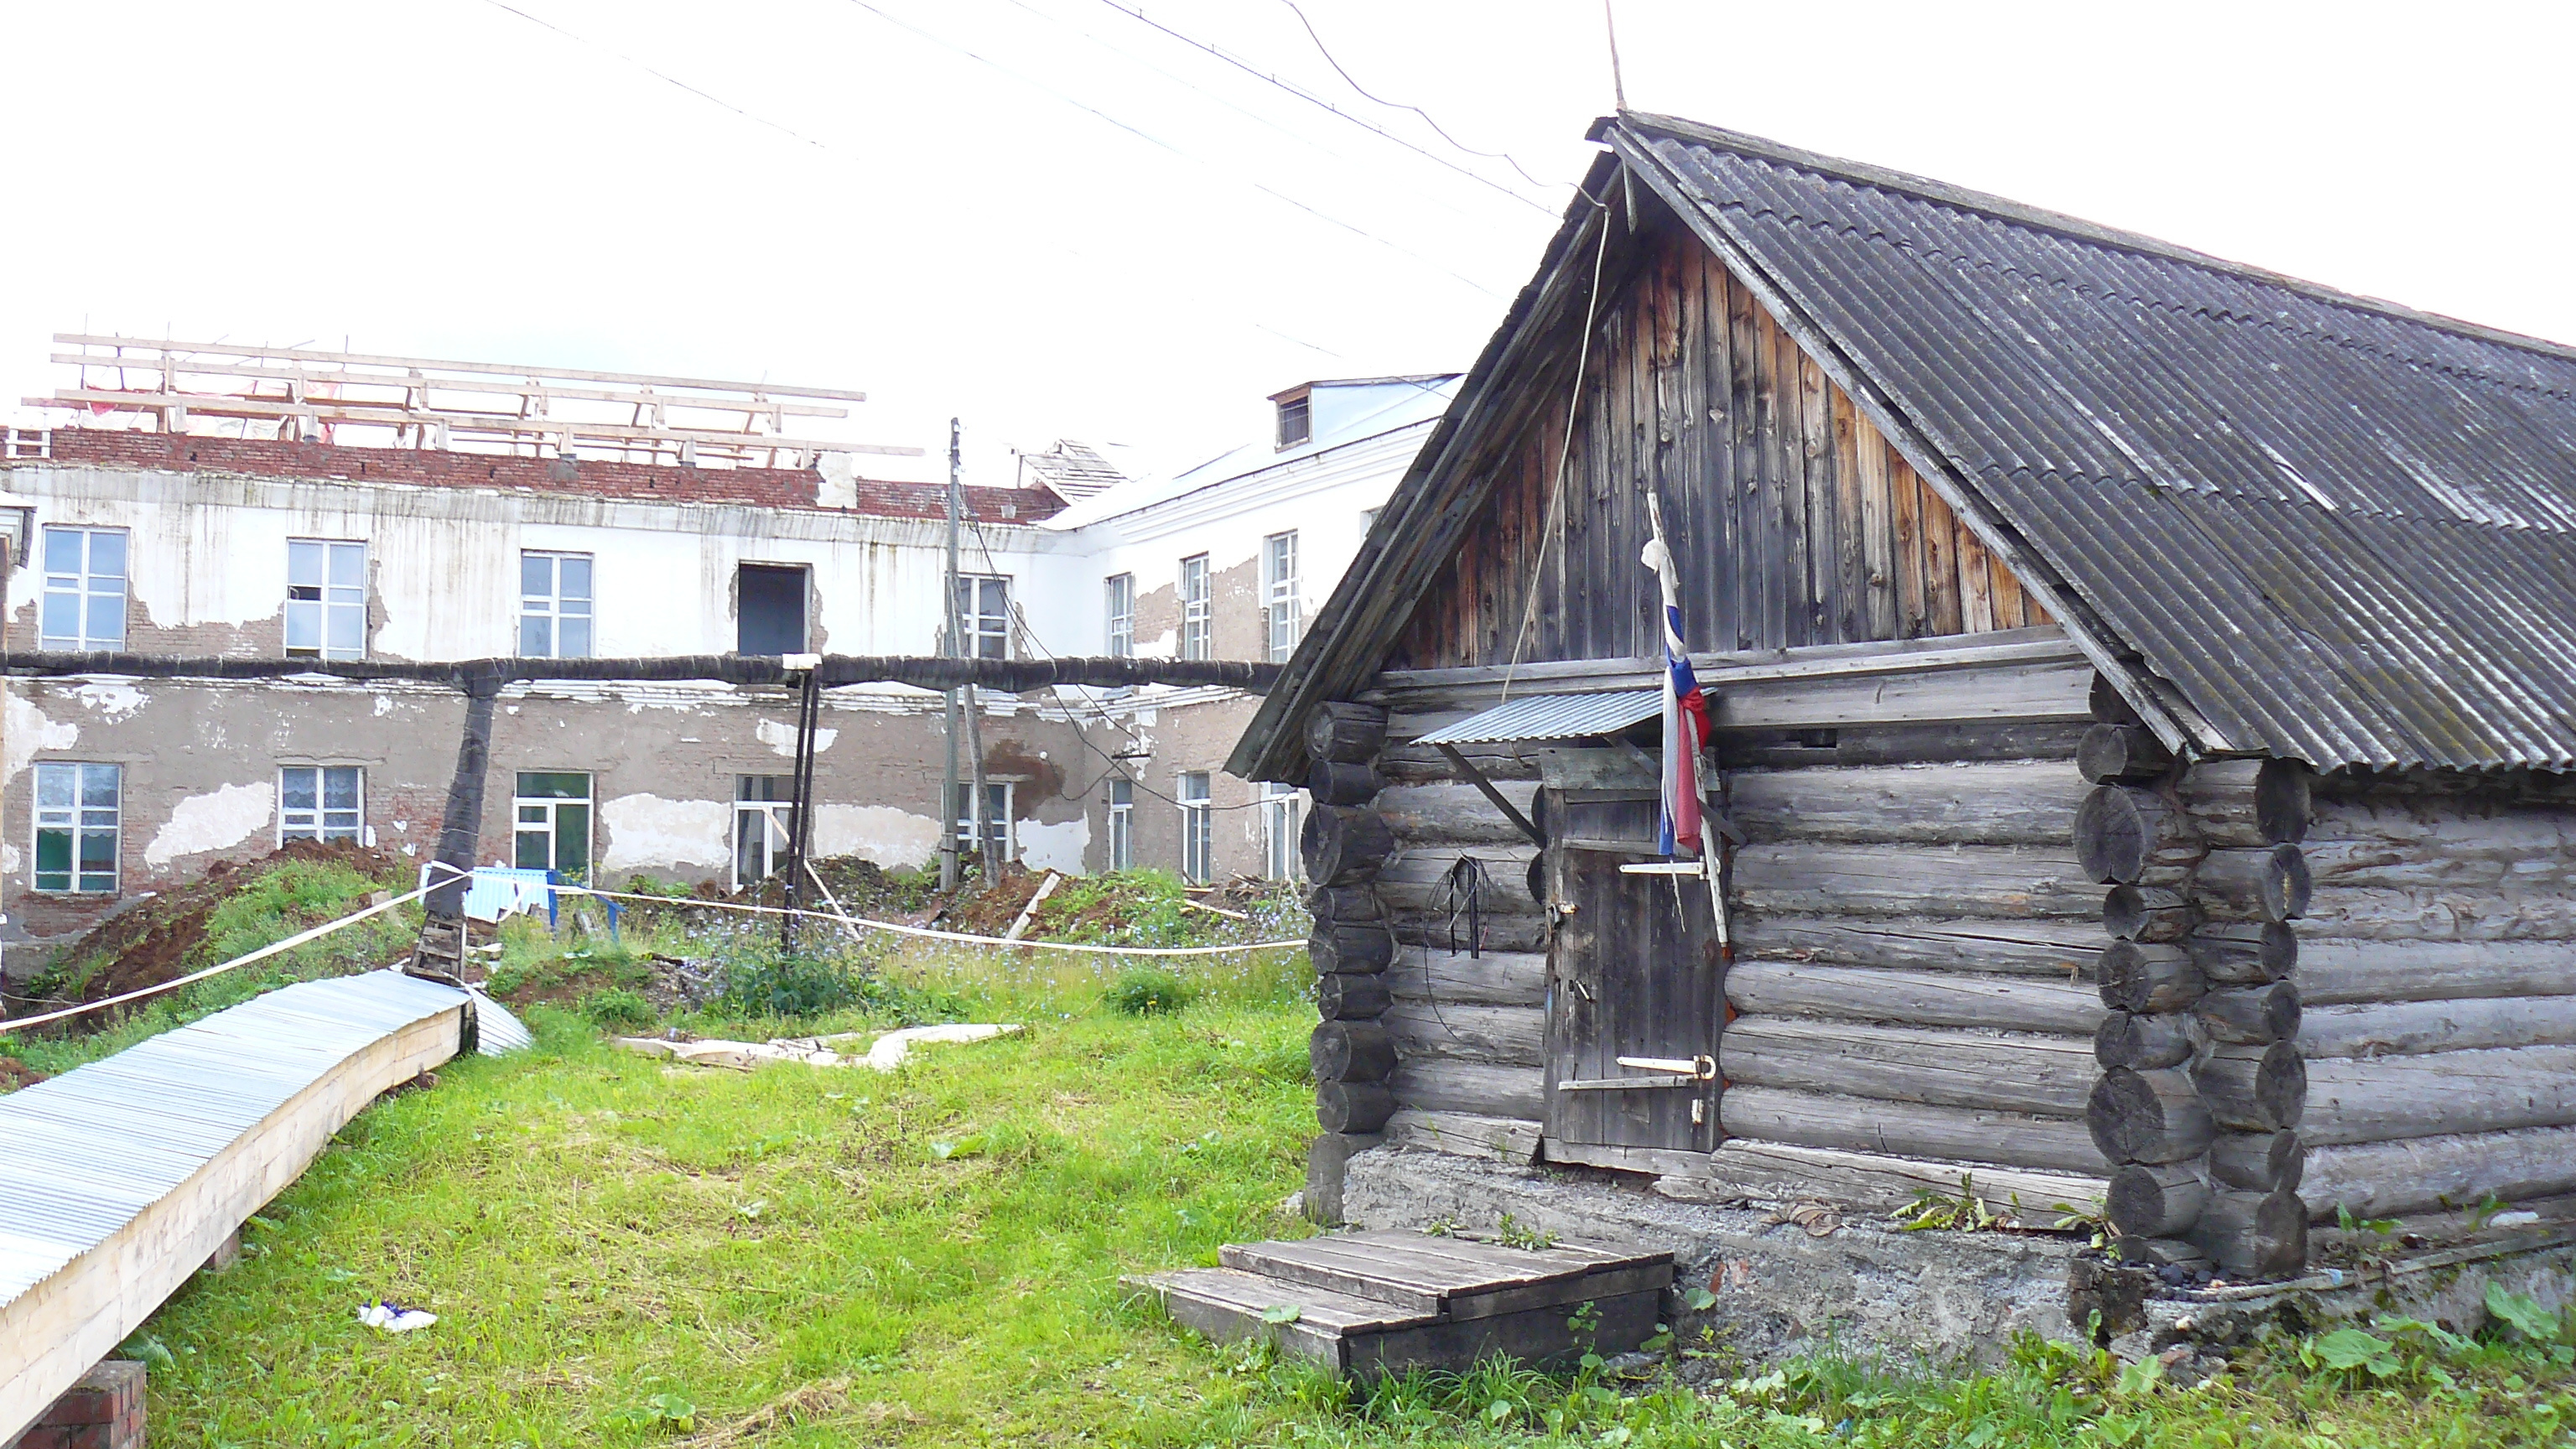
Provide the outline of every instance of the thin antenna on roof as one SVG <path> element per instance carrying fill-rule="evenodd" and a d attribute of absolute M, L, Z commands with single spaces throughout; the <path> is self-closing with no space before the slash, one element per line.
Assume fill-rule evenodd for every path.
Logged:
<path fill-rule="evenodd" d="M 1615 109 L 1622 114 L 1627 111 L 1620 60 L 1616 39 L 1612 0 L 1603 0 L 1605 22 L 1614 87 Z"/>

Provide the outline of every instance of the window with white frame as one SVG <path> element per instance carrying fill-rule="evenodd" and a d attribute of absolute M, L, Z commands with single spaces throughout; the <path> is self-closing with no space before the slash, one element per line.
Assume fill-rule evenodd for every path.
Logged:
<path fill-rule="evenodd" d="M 114 894 L 119 890 L 121 767 L 108 763 L 42 763 L 35 765 L 34 889 L 40 892 Z"/>
<path fill-rule="evenodd" d="M 1132 780 L 1117 778 L 1109 781 L 1108 818 L 1109 870 L 1124 870 L 1134 867 L 1134 833 L 1133 829 L 1134 787 Z"/>
<path fill-rule="evenodd" d="M 288 594 L 285 610 L 285 653 L 290 657 L 361 660 L 366 654 L 366 545 L 362 542 L 292 539 L 288 543 Z"/>
<path fill-rule="evenodd" d="M 1179 581 L 1182 606 L 1182 625 L 1180 639 L 1180 658 L 1195 660 L 1212 658 L 1210 575 L 1208 554 L 1199 554 L 1181 560 Z"/>
<path fill-rule="evenodd" d="M 280 769 L 278 843 L 296 840 L 361 842 L 363 834 L 363 770 L 356 766 L 287 766 Z"/>
<path fill-rule="evenodd" d="M 40 634 L 43 649 L 68 651 L 121 649 L 125 646 L 128 557 L 128 533 L 122 529 L 49 526 L 43 529 L 42 555 L 43 575 Z"/>
<path fill-rule="evenodd" d="M 518 772 L 514 797 L 514 864 L 522 869 L 559 871 L 567 880 L 578 880 L 587 874 L 591 858 L 592 802 L 592 776 L 585 772 Z"/>
<path fill-rule="evenodd" d="M 783 867 L 793 833 L 792 776 L 737 776 L 735 816 L 733 883 L 736 889 L 767 878 Z"/>
<path fill-rule="evenodd" d="M 964 647 L 959 652 L 963 657 L 982 659 L 1008 659 L 1010 655 L 1009 579 L 1005 577 L 960 575 L 956 580 L 959 627 Z"/>
<path fill-rule="evenodd" d="M 1298 536 L 1295 530 L 1265 537 L 1263 554 L 1264 612 L 1270 662 L 1285 662 L 1294 652 L 1301 626 L 1301 611 L 1298 594 Z"/>
<path fill-rule="evenodd" d="M 1132 574 L 1123 573 L 1106 579 L 1106 636 L 1108 657 L 1119 658 L 1132 657 L 1134 650 L 1134 579 Z"/>
<path fill-rule="evenodd" d="M 985 786 L 981 841 L 995 860 L 1006 861 L 1014 857 L 1012 834 L 1013 782 L 988 780 Z M 972 797 L 972 782 L 959 782 L 952 804 L 960 851 L 973 852 L 978 844 L 978 823 L 971 815 L 968 802 Z"/>
<path fill-rule="evenodd" d="M 1262 794 L 1262 813 L 1265 841 L 1265 874 L 1268 879 L 1294 882 L 1302 877 L 1300 834 L 1302 822 L 1302 797 L 1295 787 L 1274 782 L 1264 782 Z"/>
<path fill-rule="evenodd" d="M 1182 873 L 1190 882 L 1203 884 L 1212 880 L 1213 814 L 1209 772 L 1185 772 L 1179 775 L 1177 801 L 1180 808 L 1183 839 Z"/>
<path fill-rule="evenodd" d="M 523 551 L 519 655 L 529 658 L 587 658 L 593 656 L 593 560 L 590 554 Z"/>

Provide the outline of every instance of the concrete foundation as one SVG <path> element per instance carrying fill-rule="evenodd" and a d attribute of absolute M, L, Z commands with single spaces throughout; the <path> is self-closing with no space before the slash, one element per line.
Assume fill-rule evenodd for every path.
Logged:
<path fill-rule="evenodd" d="M 2072 1343 L 2084 1341 L 2099 1309 L 2108 1346 L 2126 1360 L 2162 1354 L 2181 1377 L 2210 1370 L 2229 1352 L 2276 1335 L 2310 1333 L 2397 1313 L 2468 1335 L 2487 1325 L 2486 1292 L 2492 1283 L 2555 1310 L 2576 1302 L 2576 1232 L 2559 1223 L 2388 1259 L 2360 1269 L 2322 1270 L 2287 1283 L 2194 1290 L 2168 1290 L 2150 1272 L 2085 1259 L 2085 1240 L 2069 1235 L 1897 1230 L 1886 1218 L 1809 1218 L 1819 1232 L 1765 1206 L 1685 1203 L 1658 1195 L 1644 1178 L 1583 1168 L 1522 1166 L 1442 1153 L 1383 1147 L 1352 1154 L 1343 1170 L 1341 1210 L 1349 1225 L 1377 1229 L 1425 1228 L 1441 1223 L 1492 1231 L 1507 1214 L 1515 1229 L 1612 1247 L 1673 1251 L 1678 1263 L 1676 1294 L 1704 1286 L 1716 1299 L 1704 1314 L 1665 1305 L 1685 1348 L 1711 1328 L 1718 1346 L 1752 1362 L 1828 1350 L 1942 1361 L 1996 1362 L 2021 1330 Z"/>
<path fill-rule="evenodd" d="M 1349 1158 L 1341 1205 L 1348 1222 L 1372 1228 L 1422 1228 L 1441 1221 L 1492 1230 L 1507 1213 L 1517 1228 L 1618 1247 L 1673 1251 L 1678 1261 L 1677 1293 L 1704 1286 L 1717 1300 L 1709 1310 L 1668 1319 L 1689 1347 L 1703 1326 L 1714 1329 L 1718 1346 L 1755 1361 L 1831 1349 L 1994 1362 L 2022 1329 L 2070 1342 L 2078 1336 L 2066 1313 L 2068 1269 L 2082 1240 L 2057 1236 L 1899 1231 L 1886 1221 L 1838 1221 L 1822 1237 L 1763 1208 L 1685 1203 L 1659 1196 L 1640 1179 L 1579 1168 L 1525 1167 L 1439 1153 L 1379 1148 Z"/>

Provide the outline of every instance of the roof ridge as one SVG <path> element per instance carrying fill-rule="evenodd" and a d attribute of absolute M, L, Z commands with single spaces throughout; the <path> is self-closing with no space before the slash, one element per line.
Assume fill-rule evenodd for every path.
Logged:
<path fill-rule="evenodd" d="M 2367 312 L 2471 339 L 2544 355 L 2560 361 L 2576 361 L 2576 346 L 2435 313 L 2203 252 L 2139 232 L 2118 228 L 1950 183 L 1868 163 L 1849 160 L 1689 119 L 1625 110 L 1596 121 L 1587 138 L 1598 141 L 1609 127 L 1661 132 L 1680 139 L 1833 176 L 1862 185 L 1910 194 L 1935 203 L 1987 215 L 2010 223 L 2052 231 L 2083 241 L 2163 258 L 2294 292 L 2325 304 Z"/>

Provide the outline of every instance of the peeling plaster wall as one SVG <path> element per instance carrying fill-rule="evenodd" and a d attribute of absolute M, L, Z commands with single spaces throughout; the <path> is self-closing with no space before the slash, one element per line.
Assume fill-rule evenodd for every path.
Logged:
<path fill-rule="evenodd" d="M 228 851 L 252 839 L 271 826 L 276 817 L 276 788 L 267 782 L 222 785 L 210 793 L 184 796 L 173 802 L 166 818 L 141 853 L 146 867 L 158 871 L 183 858 Z"/>
<path fill-rule="evenodd" d="M 20 935 L 52 940 L 81 932 L 122 904 L 197 875 L 216 860 L 254 858 L 275 849 L 277 769 L 285 765 L 357 765 L 365 770 L 364 824 L 377 846 L 417 861 L 434 854 L 464 715 L 463 696 L 435 686 L 223 682 L 19 680 L 7 684 L 5 771 L 0 782 L 0 900 Z M 519 771 L 588 772 L 597 809 L 591 851 L 600 875 L 615 882 L 639 872 L 690 882 L 729 879 L 737 776 L 788 774 L 797 701 L 790 692 L 705 685 L 615 686 L 549 685 L 510 688 L 498 703 L 477 859 L 485 864 L 513 860 L 514 792 Z M 891 687 L 830 692 L 818 734 L 816 848 L 826 854 L 859 854 L 885 867 L 920 867 L 935 857 L 944 739 L 939 695 Z M 38 759 L 112 763 L 123 767 L 120 897 L 32 895 L 26 866 L 33 827 L 27 767 Z M 1040 865 L 1077 869 L 1089 833 L 1082 802 L 1063 799 L 1063 761 L 1082 749 L 1069 722 L 1008 697 L 989 702 L 984 723 L 986 758 L 995 777 L 1016 780 L 1019 839 Z M 13 971 L 42 965 L 33 954 L 13 957 Z"/>

